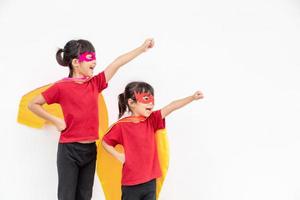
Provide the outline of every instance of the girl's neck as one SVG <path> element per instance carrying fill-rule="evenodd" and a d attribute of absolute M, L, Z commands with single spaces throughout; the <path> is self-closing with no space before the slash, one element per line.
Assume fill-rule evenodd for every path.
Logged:
<path fill-rule="evenodd" d="M 81 74 L 77 73 L 73 73 L 72 78 L 84 78 L 86 77 Z"/>
<path fill-rule="evenodd" d="M 143 116 L 134 112 L 131 112 L 130 118 L 131 117 L 141 117 Z"/>

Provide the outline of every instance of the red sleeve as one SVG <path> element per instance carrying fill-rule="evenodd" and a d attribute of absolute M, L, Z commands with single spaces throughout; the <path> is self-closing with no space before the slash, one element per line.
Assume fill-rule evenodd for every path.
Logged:
<path fill-rule="evenodd" d="M 59 99 L 60 95 L 58 84 L 54 84 L 51 86 L 43 92 L 42 91 L 42 95 L 45 99 L 47 103 L 48 104 L 59 103 Z"/>
<path fill-rule="evenodd" d="M 154 131 L 161 129 L 164 129 L 165 127 L 165 120 L 163 117 L 162 119 L 161 110 L 156 110 L 158 111 L 153 111 L 149 117 L 149 119 L 154 128 Z"/>
<path fill-rule="evenodd" d="M 109 145 L 113 146 L 114 147 L 118 144 L 123 144 L 122 135 L 121 127 L 117 124 L 115 125 L 104 135 L 103 140 L 104 141 Z"/>
<path fill-rule="evenodd" d="M 98 89 L 98 91 L 99 93 L 106 88 L 107 88 L 108 85 L 106 79 L 104 71 L 101 72 L 95 76 L 93 77 L 91 81 L 93 82 Z"/>

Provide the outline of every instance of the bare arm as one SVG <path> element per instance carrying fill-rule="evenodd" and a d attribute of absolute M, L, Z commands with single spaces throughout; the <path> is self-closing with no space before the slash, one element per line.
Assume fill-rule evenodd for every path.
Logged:
<path fill-rule="evenodd" d="M 152 39 L 147 39 L 141 46 L 129 52 L 122 55 L 117 58 L 110 64 L 107 67 L 104 71 L 107 82 L 113 77 L 120 67 L 124 65 L 132 60 L 138 56 L 142 53 L 146 51 L 154 46 L 154 40 Z"/>
<path fill-rule="evenodd" d="M 174 101 L 169 104 L 161 109 L 161 114 L 163 119 L 164 118 L 172 112 L 192 102 L 192 101 L 202 99 L 204 97 L 202 93 L 199 91 L 198 91 L 193 94 L 193 95 L 177 100 Z"/>
<path fill-rule="evenodd" d="M 65 124 L 64 120 L 61 119 L 54 116 L 50 114 L 46 111 L 45 112 L 44 108 L 41 106 L 46 103 L 45 99 L 44 98 L 42 95 L 39 95 L 33 99 L 28 105 L 28 109 L 38 116 L 44 119 L 53 123 L 57 128 L 60 131 L 64 130 L 66 128 L 66 124 Z"/>
<path fill-rule="evenodd" d="M 123 164 L 125 161 L 125 157 L 124 153 L 120 153 L 117 151 L 116 150 L 113 146 L 108 145 L 105 141 L 102 141 L 102 145 L 106 151 L 118 160 Z"/>

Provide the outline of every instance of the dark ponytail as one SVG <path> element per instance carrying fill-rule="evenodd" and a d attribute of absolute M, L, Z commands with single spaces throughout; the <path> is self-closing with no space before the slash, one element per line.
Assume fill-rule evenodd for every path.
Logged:
<path fill-rule="evenodd" d="M 63 59 L 62 55 L 61 54 L 63 53 L 63 49 L 59 48 L 59 49 L 56 54 L 56 59 L 59 64 L 63 66 L 68 66 L 68 65 Z"/>
<path fill-rule="evenodd" d="M 127 109 L 127 102 L 125 100 L 125 95 L 126 94 L 122 93 L 118 95 L 118 103 L 119 113 L 118 118 L 121 118 L 123 116 Z"/>
<path fill-rule="evenodd" d="M 69 77 L 72 77 L 73 75 L 73 69 L 72 60 L 78 58 L 80 54 L 81 54 L 85 52 L 95 52 L 95 48 L 93 46 L 89 41 L 80 39 L 81 40 L 72 40 L 66 43 L 66 44 L 63 49 L 60 48 L 56 53 L 56 59 L 59 65 L 64 66 L 68 66 L 70 71 L 69 73 Z M 62 54 L 63 52 L 63 56 Z"/>
<path fill-rule="evenodd" d="M 127 110 L 130 111 L 132 111 L 131 110 L 128 104 L 128 100 L 131 99 L 135 102 L 136 102 L 136 98 L 135 97 L 134 92 L 138 92 L 139 93 L 143 92 L 147 93 L 148 92 L 154 96 L 154 91 L 153 87 L 149 84 L 145 82 L 132 82 L 128 84 L 127 84 L 124 92 L 118 95 L 118 103 L 119 113 L 118 117 L 121 118 Z"/>
<path fill-rule="evenodd" d="M 67 65 L 69 68 L 69 73 L 68 77 L 72 77 L 73 71 L 73 67 L 66 62 L 63 57 L 62 54 L 64 51 L 63 49 L 59 48 L 59 49 L 56 54 L 56 59 L 59 65 L 66 67 Z"/>

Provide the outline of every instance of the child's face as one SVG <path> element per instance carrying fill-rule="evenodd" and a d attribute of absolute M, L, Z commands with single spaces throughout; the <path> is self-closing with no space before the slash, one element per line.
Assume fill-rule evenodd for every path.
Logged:
<path fill-rule="evenodd" d="M 81 75 L 88 77 L 92 77 L 93 75 L 93 71 L 96 65 L 96 60 L 95 53 L 93 52 L 85 52 L 79 56 L 78 61 L 78 66 L 77 64 L 76 68 Z"/>
<path fill-rule="evenodd" d="M 135 93 L 135 97 L 136 101 L 133 101 L 129 102 L 129 104 L 131 108 L 132 113 L 137 116 L 140 116 L 149 117 L 152 112 L 152 111 L 154 107 L 154 97 L 149 93 Z"/>
<path fill-rule="evenodd" d="M 80 74 L 84 75 L 82 76 L 92 77 L 93 75 L 93 71 L 96 65 L 96 60 L 92 60 L 94 61 L 86 61 L 80 62 L 78 69 Z"/>

